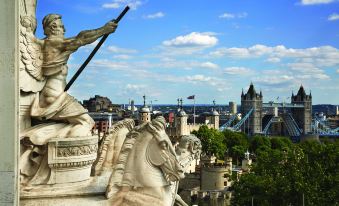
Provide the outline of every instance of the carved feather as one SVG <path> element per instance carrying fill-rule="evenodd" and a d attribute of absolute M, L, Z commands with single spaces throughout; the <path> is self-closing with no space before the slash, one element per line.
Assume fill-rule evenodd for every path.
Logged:
<path fill-rule="evenodd" d="M 20 73 L 20 87 L 22 91 L 29 92 L 36 92 L 41 91 L 45 83 L 45 78 L 43 75 L 42 68 L 43 58 L 41 45 L 38 43 L 38 39 L 34 35 L 33 31 L 35 31 L 35 24 L 32 22 L 36 20 L 29 16 L 22 16 L 21 19 L 20 35 L 19 40 L 20 44 L 19 47 L 21 56 Z"/>

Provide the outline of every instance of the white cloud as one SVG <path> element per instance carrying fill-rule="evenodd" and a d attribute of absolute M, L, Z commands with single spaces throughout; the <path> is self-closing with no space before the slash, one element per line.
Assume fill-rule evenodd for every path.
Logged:
<path fill-rule="evenodd" d="M 261 56 L 268 53 L 272 52 L 272 49 L 274 48 L 263 45 L 258 44 L 253 46 L 249 48 L 248 47 L 249 53 L 251 53 L 253 55 L 257 56 Z"/>
<path fill-rule="evenodd" d="M 124 62 L 121 62 L 111 61 L 107 59 L 95 59 L 97 60 L 93 60 L 89 65 L 89 67 L 96 68 L 106 68 L 114 70 L 125 70 L 129 68 L 131 66 Z"/>
<path fill-rule="evenodd" d="M 108 46 L 107 50 L 110 52 L 115 53 L 131 54 L 137 53 L 138 51 L 134 49 L 121 48 L 121 47 L 114 46 L 112 45 L 113 46 Z"/>
<path fill-rule="evenodd" d="M 189 46 L 180 47 L 164 46 L 163 45 L 158 47 L 160 50 L 158 54 L 152 55 L 153 58 L 156 57 L 163 59 L 164 58 L 172 58 L 185 55 L 200 54 L 202 54 L 202 51 L 206 49 L 208 47 L 198 46 L 193 46 L 189 47 Z"/>
<path fill-rule="evenodd" d="M 262 74 L 267 75 L 281 75 L 286 74 L 286 71 L 285 71 L 278 69 L 267 69 L 269 70 L 264 70 L 263 69 Z"/>
<path fill-rule="evenodd" d="M 162 12 L 158 12 L 156 13 L 143 16 L 143 18 L 148 19 L 152 19 L 161 18 L 165 16 L 166 15 Z"/>
<path fill-rule="evenodd" d="M 225 74 L 236 75 L 247 75 L 252 73 L 253 71 L 251 69 L 243 67 L 228 67 L 223 70 L 223 71 Z"/>
<path fill-rule="evenodd" d="M 264 70 L 255 77 L 254 77 L 253 81 L 264 87 L 271 89 L 284 91 L 285 90 L 287 91 L 293 85 L 297 85 L 303 83 L 311 85 L 316 85 L 317 82 L 327 81 L 331 79 L 323 70 L 316 67 L 312 64 L 308 63 L 288 63 L 286 68 L 271 70 Z"/>
<path fill-rule="evenodd" d="M 216 64 L 208 61 L 206 62 L 192 61 L 178 61 L 174 59 L 167 59 L 167 61 L 154 62 L 144 61 L 131 62 L 122 60 L 127 60 L 132 58 L 132 56 L 123 54 L 121 55 L 114 55 L 112 60 L 106 59 L 99 59 L 93 60 L 89 67 L 98 68 L 105 68 L 115 70 L 124 70 L 129 69 L 127 70 L 131 72 L 135 70 L 138 73 L 142 72 L 142 69 L 148 70 L 171 69 L 189 70 L 201 68 L 204 69 L 217 69 L 220 67 Z"/>
<path fill-rule="evenodd" d="M 117 59 L 128 60 L 126 59 L 131 59 L 132 57 L 133 56 L 122 54 L 120 55 L 114 55 L 113 58 Z"/>
<path fill-rule="evenodd" d="M 339 14 L 335 13 L 331 14 L 328 18 L 329 21 L 334 21 L 339 20 Z"/>
<path fill-rule="evenodd" d="M 137 8 L 143 4 L 143 2 L 138 0 L 113 0 L 112 2 L 108 3 L 106 3 L 102 4 L 102 8 L 109 9 L 116 9 L 121 8 L 128 5 L 132 10 L 136 10 Z"/>
<path fill-rule="evenodd" d="M 280 58 L 275 57 L 271 57 L 267 59 L 266 62 L 275 63 L 279 63 L 281 61 Z"/>
<path fill-rule="evenodd" d="M 199 74 L 198 75 L 188 76 L 185 78 L 189 81 L 194 82 L 206 82 L 211 81 L 212 78 L 211 77 L 207 77 L 203 75 Z"/>
<path fill-rule="evenodd" d="M 224 13 L 220 15 L 219 14 L 219 18 L 231 19 L 235 18 L 235 15 L 230 13 Z"/>
<path fill-rule="evenodd" d="M 302 75 L 298 75 L 295 77 L 299 79 L 303 79 L 307 80 L 305 79 L 313 80 L 317 79 L 322 80 L 327 80 L 331 78 L 326 74 L 322 73 L 317 73 L 315 74 L 308 74 Z"/>
<path fill-rule="evenodd" d="M 140 97 L 145 94 L 149 94 L 151 93 L 148 86 L 144 84 L 140 84 L 128 83 L 127 84 L 123 84 L 124 86 L 119 89 L 116 93 L 118 95 L 122 97 L 140 96 L 138 97 Z"/>
<path fill-rule="evenodd" d="M 202 62 L 200 66 L 203 68 L 216 69 L 220 68 L 219 67 L 217 64 L 210 62 L 203 62 L 203 64 Z"/>
<path fill-rule="evenodd" d="M 230 85 L 228 85 L 227 81 L 224 80 L 219 78 L 207 76 L 200 74 L 196 74 L 198 75 L 186 76 L 183 80 L 183 82 L 189 82 L 195 85 L 197 84 L 201 84 L 206 85 L 213 87 L 213 89 L 218 91 L 220 92 L 231 89 Z"/>
<path fill-rule="evenodd" d="M 301 0 L 301 4 L 304 5 L 310 5 L 323 4 L 327 4 L 332 3 L 337 1 L 339 0 Z"/>
<path fill-rule="evenodd" d="M 209 54 L 212 57 L 219 57 L 242 58 L 256 58 L 268 56 L 268 58 L 280 58 L 278 59 L 286 58 L 290 58 L 303 62 L 313 63 L 317 66 L 325 66 L 329 67 L 332 66 L 339 65 L 339 50 L 331 46 L 324 46 L 307 48 L 303 49 L 287 48 L 283 45 L 279 45 L 274 47 L 267 46 L 258 44 L 248 48 L 240 47 L 223 48 L 219 48 Z"/>
<path fill-rule="evenodd" d="M 199 55 L 203 55 L 203 50 L 216 45 L 218 41 L 219 40 L 215 37 L 217 34 L 213 32 L 192 32 L 192 33 L 185 35 L 178 36 L 172 39 L 163 41 L 161 46 L 157 47 L 161 50 L 160 51 L 157 55 L 159 59 L 160 58 L 175 56 L 190 55 L 194 54 Z"/>
<path fill-rule="evenodd" d="M 336 72 L 337 73 L 339 74 L 339 69 L 337 69 Z"/>
<path fill-rule="evenodd" d="M 307 73 L 312 74 L 322 72 L 322 70 L 321 70 L 313 65 L 314 64 L 306 63 L 289 63 L 288 65 L 291 70 L 296 71 L 303 73 Z"/>
<path fill-rule="evenodd" d="M 168 57 L 164 57 L 160 59 L 161 61 L 166 62 L 172 62 L 176 60 L 173 58 Z"/>
<path fill-rule="evenodd" d="M 301 74 L 297 75 L 299 74 L 296 75 L 297 78 L 306 79 L 330 79 L 330 77 L 322 70 L 316 67 L 312 64 L 308 63 L 291 63 L 287 65 L 289 66 L 289 67 L 294 73 L 297 72 Z"/>
<path fill-rule="evenodd" d="M 189 61 L 178 61 L 174 59 L 168 59 L 167 61 L 163 61 L 157 64 L 149 64 L 148 67 L 159 68 L 169 68 L 180 69 L 191 70 L 195 68 L 217 69 L 220 67 L 216 64 L 208 61 L 207 62 Z"/>
<path fill-rule="evenodd" d="M 220 15 L 219 14 L 219 18 L 228 19 L 241 18 L 245 18 L 249 15 L 245 12 L 244 12 L 236 14 L 232 13 L 226 13 L 228 12 L 224 13 Z"/>
<path fill-rule="evenodd" d="M 176 38 L 169 40 L 163 41 L 163 45 L 165 46 L 174 47 L 211 47 L 216 45 L 218 41 L 218 39 L 214 36 L 209 34 L 196 32 L 192 32 L 192 33 L 185 35 L 176 37 Z"/>
<path fill-rule="evenodd" d="M 146 87 L 145 85 L 131 84 L 127 84 L 126 87 L 126 89 L 131 90 L 139 90 Z"/>
<path fill-rule="evenodd" d="M 220 48 L 210 53 L 211 56 L 218 57 L 222 57 L 224 56 L 236 58 L 241 58 L 250 57 L 250 54 L 247 48 L 239 48 L 233 47 L 231 48 Z"/>
<path fill-rule="evenodd" d="M 106 3 L 101 6 L 104 8 L 109 9 L 113 8 L 114 9 L 120 8 L 122 6 L 118 3 Z"/>
<path fill-rule="evenodd" d="M 254 82 L 256 82 L 260 84 L 260 85 L 267 86 L 284 86 L 289 85 L 293 83 L 294 77 L 290 75 L 279 75 L 277 76 L 262 76 L 254 78 Z"/>

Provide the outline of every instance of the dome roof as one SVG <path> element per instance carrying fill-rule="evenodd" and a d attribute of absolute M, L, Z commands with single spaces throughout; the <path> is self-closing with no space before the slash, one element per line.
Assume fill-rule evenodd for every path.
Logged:
<path fill-rule="evenodd" d="M 215 110 L 214 109 L 211 113 L 211 115 L 215 116 L 219 116 L 219 113 Z"/>
<path fill-rule="evenodd" d="M 146 107 L 148 106 L 142 106 L 144 107 L 140 108 L 140 112 L 143 113 L 150 113 L 150 108 Z"/>
<path fill-rule="evenodd" d="M 181 117 L 186 116 L 187 115 L 185 111 L 183 110 L 181 110 L 177 112 L 176 116 Z"/>

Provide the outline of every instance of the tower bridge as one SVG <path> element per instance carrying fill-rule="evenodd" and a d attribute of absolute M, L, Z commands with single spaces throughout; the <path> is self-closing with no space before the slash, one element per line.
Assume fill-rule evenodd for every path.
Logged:
<path fill-rule="evenodd" d="M 241 99 L 241 107 L 242 119 L 235 125 L 231 127 L 232 123 L 236 118 L 232 116 L 225 124 L 220 127 L 220 130 L 229 129 L 235 131 L 243 131 L 250 135 L 258 134 L 271 135 L 287 135 L 291 137 L 293 141 L 299 141 L 301 136 L 316 134 L 320 136 L 334 136 L 339 137 L 339 128 L 334 129 L 332 130 L 325 126 L 324 122 L 316 119 L 312 120 L 312 93 L 306 94 L 303 86 L 301 85 L 296 95 L 292 94 L 290 103 L 284 102 L 280 103 L 274 102 L 263 103 L 263 95 L 261 91 L 257 93 L 252 82 L 246 94 L 242 90 Z"/>

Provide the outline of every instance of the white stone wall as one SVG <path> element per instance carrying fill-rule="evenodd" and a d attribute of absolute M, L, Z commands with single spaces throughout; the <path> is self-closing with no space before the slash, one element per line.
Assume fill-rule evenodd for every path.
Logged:
<path fill-rule="evenodd" d="M 227 180 L 225 180 L 227 179 L 223 176 L 229 172 L 229 170 L 225 167 L 219 167 L 215 166 L 213 167 L 202 167 L 201 170 L 201 190 L 223 190 L 225 186 L 224 185 Z"/>
<path fill-rule="evenodd" d="M 194 130 L 198 131 L 201 126 L 205 125 L 209 128 L 215 128 L 214 125 L 215 124 L 187 124 L 187 128 L 186 130 L 190 133 L 194 131 Z"/>
<path fill-rule="evenodd" d="M 0 205 L 18 205 L 19 198 L 18 185 L 18 169 L 19 147 L 18 139 L 19 123 L 18 125 L 19 117 L 18 104 L 19 92 L 18 71 L 19 73 L 18 64 L 19 53 L 18 50 L 18 6 L 19 0 L 2 0 L 0 4 L 0 86 L 0 164 Z"/>

